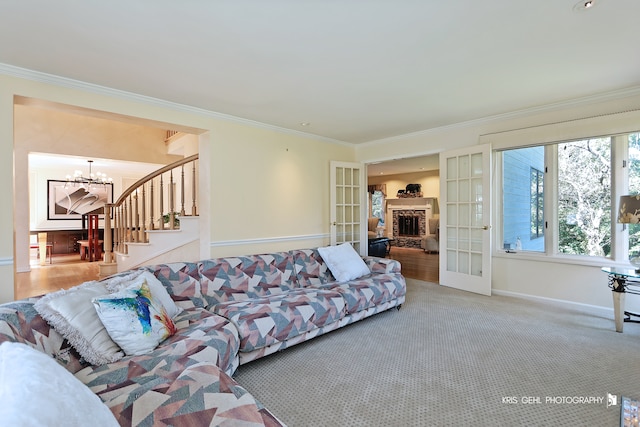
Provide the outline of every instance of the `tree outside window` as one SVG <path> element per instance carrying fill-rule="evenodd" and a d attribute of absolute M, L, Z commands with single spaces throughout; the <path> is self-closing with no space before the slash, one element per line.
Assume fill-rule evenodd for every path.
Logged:
<path fill-rule="evenodd" d="M 384 224 L 384 192 L 377 190 L 371 194 L 371 216 L 380 218 L 381 224 Z"/>
<path fill-rule="evenodd" d="M 531 229 L 531 239 L 536 239 L 544 235 L 544 230 L 544 175 L 542 171 L 531 166 L 530 182 L 531 192 L 531 213 L 530 217 Z"/>
<path fill-rule="evenodd" d="M 559 237 L 558 252 L 568 254 L 610 257 L 611 250 L 611 138 L 598 138 L 558 144 L 558 231 Z"/>

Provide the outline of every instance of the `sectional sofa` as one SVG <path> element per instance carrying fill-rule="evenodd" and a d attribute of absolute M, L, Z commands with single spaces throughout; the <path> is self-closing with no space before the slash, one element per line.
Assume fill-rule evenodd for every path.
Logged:
<path fill-rule="evenodd" d="M 237 367 L 393 307 L 400 307 L 405 298 L 406 284 L 398 261 L 377 257 L 352 258 L 356 251 L 327 253 L 327 247 L 266 254 L 147 266 L 56 293 L 0 305 L 0 401 L 7 397 L 7 389 L 17 396 L 23 380 L 10 377 L 3 355 L 11 354 L 20 345 L 19 351 L 37 350 L 66 368 L 83 388 L 89 388 L 109 408 L 113 418 L 101 422 L 93 415 L 92 425 L 260 425 L 275 426 L 283 424 L 231 377 Z M 146 316 L 148 329 L 155 334 L 155 326 L 160 326 L 159 344 L 138 354 L 129 354 L 129 346 L 145 345 L 132 333 L 113 330 L 109 318 L 120 309 L 131 309 L 140 314 L 141 301 L 149 304 Z M 29 418 L 37 415 L 17 404 L 0 412 L 0 417 L 20 422 L 20 411 Z M 38 384 L 36 371 L 34 384 L 29 385 L 27 406 L 33 408 L 47 384 Z M 118 344 L 93 331 L 82 331 L 90 324 L 100 324 Z M 156 280 L 170 297 L 166 302 L 158 295 Z M 73 396 L 49 395 L 48 399 L 73 400 Z M 39 411 L 48 425 L 58 421 Z M 124 327 L 144 323 L 141 317 Z M 124 316 L 118 316 L 115 323 L 122 323 Z M 120 338 L 130 341 L 119 346 Z M 82 305 L 86 312 L 78 314 Z"/>

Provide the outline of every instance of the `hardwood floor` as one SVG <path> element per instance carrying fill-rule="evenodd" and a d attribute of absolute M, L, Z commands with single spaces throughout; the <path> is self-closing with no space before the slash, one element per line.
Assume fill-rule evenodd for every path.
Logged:
<path fill-rule="evenodd" d="M 67 289 L 87 281 L 98 279 L 99 269 L 97 262 L 91 262 L 80 260 L 80 254 L 74 254 L 70 255 L 54 255 L 52 258 L 52 263 L 41 266 L 36 259 L 32 259 L 30 272 L 26 272 L 16 273 L 14 296 L 16 300 L 39 295 L 63 289 Z"/>
<path fill-rule="evenodd" d="M 32 259 L 30 272 L 16 273 L 15 299 L 21 299 L 72 287 L 91 280 L 97 280 L 99 271 L 97 262 L 89 262 L 80 260 L 79 254 L 71 255 L 53 255 L 52 264 L 39 265 L 36 259 Z M 392 247 L 388 256 L 401 262 L 403 275 L 408 278 L 412 278 L 437 283 L 439 279 L 439 257 L 437 253 L 429 254 L 420 249 Z"/>
<path fill-rule="evenodd" d="M 439 253 L 433 253 L 429 254 L 421 249 L 404 248 L 392 246 L 388 257 L 399 261 L 402 266 L 402 274 L 407 278 L 411 278 L 435 283 L 439 283 Z"/>

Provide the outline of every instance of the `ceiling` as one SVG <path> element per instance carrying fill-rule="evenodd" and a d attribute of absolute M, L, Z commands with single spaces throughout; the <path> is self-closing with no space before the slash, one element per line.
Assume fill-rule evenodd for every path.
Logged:
<path fill-rule="evenodd" d="M 67 0 L 3 0 L 0 17 L 0 66 L 22 68 L 199 108 L 224 116 L 231 116 L 354 144 L 364 143 L 472 120 L 640 87 L 640 56 L 638 52 L 637 22 L 640 11 L 639 0 L 596 0 L 589 10 L 575 10 L 573 0 L 538 0 L 533 2 L 498 0 L 470 1 L 408 0 L 404 1 L 264 0 L 217 1 L 117 0 L 105 2 L 83 2 Z"/>

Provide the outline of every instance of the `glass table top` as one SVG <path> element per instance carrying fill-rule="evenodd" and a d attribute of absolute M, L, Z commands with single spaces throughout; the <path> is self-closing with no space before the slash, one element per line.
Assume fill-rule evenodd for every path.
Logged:
<path fill-rule="evenodd" d="M 616 267 L 602 267 L 602 271 L 608 274 L 636 278 L 640 278 L 640 270 L 636 270 L 632 268 Z"/>

